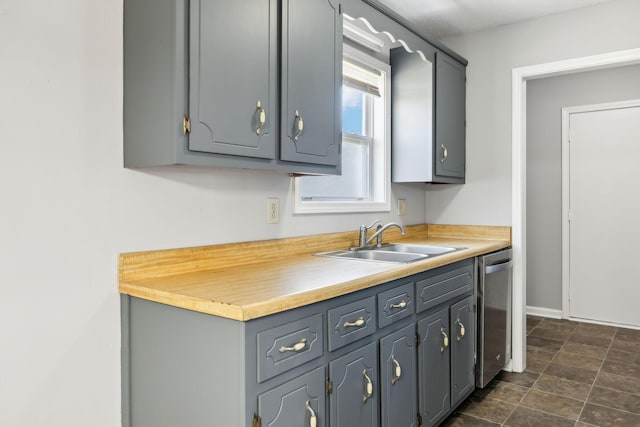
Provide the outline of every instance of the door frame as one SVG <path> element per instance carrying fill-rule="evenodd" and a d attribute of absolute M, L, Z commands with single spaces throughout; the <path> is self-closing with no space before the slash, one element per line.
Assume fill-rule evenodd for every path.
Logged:
<path fill-rule="evenodd" d="M 512 241 L 513 253 L 512 344 L 512 358 L 509 369 L 518 372 L 524 371 L 526 364 L 526 204 L 526 97 L 527 80 L 536 79 L 599 69 L 631 65 L 640 63 L 640 48 L 633 49 L 515 68 L 512 69 Z"/>
<path fill-rule="evenodd" d="M 569 225 L 570 191 L 570 152 L 569 135 L 571 114 L 590 112 L 629 108 L 640 108 L 640 99 L 632 100 L 578 106 L 566 107 L 562 108 L 562 318 L 569 319 L 574 319 L 570 315 L 570 229 Z M 606 323 L 600 322 L 592 321 L 595 323 Z"/>

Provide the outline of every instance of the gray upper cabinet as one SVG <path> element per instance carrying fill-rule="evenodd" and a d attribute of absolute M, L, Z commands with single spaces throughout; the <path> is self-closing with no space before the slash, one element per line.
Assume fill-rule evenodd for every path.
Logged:
<path fill-rule="evenodd" d="M 464 182 L 465 172 L 465 108 L 466 86 L 465 66 L 441 52 L 436 52 L 435 127 L 435 149 L 437 154 L 435 164 L 435 175 L 444 179 L 449 178 L 454 182 L 456 178 Z"/>
<path fill-rule="evenodd" d="M 342 20 L 339 3 L 334 0 L 283 0 L 282 32 L 282 125 L 281 160 L 335 166 L 340 166 L 341 116 L 341 107 L 340 90 L 342 79 Z"/>
<path fill-rule="evenodd" d="M 277 170 L 291 172 L 330 174 L 340 173 L 341 119 L 340 96 L 342 61 L 342 21 L 341 8 L 337 0 L 247 0 L 242 2 L 223 0 L 124 0 L 124 165 L 131 168 L 179 164 Z"/>
<path fill-rule="evenodd" d="M 189 149 L 194 151 L 274 159 L 276 155 L 277 115 L 276 91 L 278 74 L 277 65 L 277 2 L 261 0 L 236 1 L 192 0 L 190 4 L 189 65 L 189 114 L 191 122 L 191 130 L 188 140 Z"/>

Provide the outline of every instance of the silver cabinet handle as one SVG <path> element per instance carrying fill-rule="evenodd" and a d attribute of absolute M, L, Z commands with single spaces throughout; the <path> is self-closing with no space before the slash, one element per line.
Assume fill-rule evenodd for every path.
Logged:
<path fill-rule="evenodd" d="M 298 110 L 296 110 L 295 113 L 295 119 L 296 123 L 295 124 L 296 132 L 294 138 L 297 141 L 301 135 L 303 131 L 304 127 L 304 123 L 302 118 Z"/>
<path fill-rule="evenodd" d="M 505 262 L 488 266 L 485 267 L 485 275 L 487 275 L 495 273 L 502 271 L 504 271 L 512 267 L 512 261 L 507 261 Z"/>
<path fill-rule="evenodd" d="M 393 385 L 400 379 L 402 371 L 401 367 L 399 363 L 392 354 L 391 359 L 392 357 L 392 362 L 394 366 L 394 371 L 392 377 L 392 385 Z"/>
<path fill-rule="evenodd" d="M 309 427 L 316 427 L 317 425 L 317 417 L 313 409 L 310 405 L 310 403 L 308 399 L 305 404 L 306 410 L 308 411 L 309 415 Z"/>
<path fill-rule="evenodd" d="M 443 337 L 443 345 L 440 350 L 442 352 L 443 352 L 448 348 L 449 344 L 449 338 L 444 329 L 442 327 L 441 329 L 441 333 Z"/>
<path fill-rule="evenodd" d="M 265 109 L 262 107 L 260 99 L 256 103 L 256 107 L 258 114 L 259 125 L 256 129 L 256 135 L 260 135 L 266 123 L 266 114 Z"/>
<path fill-rule="evenodd" d="M 363 370 L 363 378 L 365 382 L 364 387 L 365 385 L 365 393 L 363 396 L 363 403 L 366 403 L 368 399 L 372 397 L 373 393 L 373 384 L 371 379 L 367 374 L 366 370 L 367 369 Z"/>
<path fill-rule="evenodd" d="M 356 320 L 357 321 L 351 322 L 345 322 L 343 325 L 344 328 L 355 327 L 359 327 L 365 324 L 365 321 L 363 317 L 361 317 Z"/>
<path fill-rule="evenodd" d="M 306 338 L 302 338 L 301 340 L 290 347 L 287 347 L 283 346 L 279 348 L 279 352 L 281 353 L 288 352 L 298 352 L 302 350 L 306 347 L 307 340 Z"/>
<path fill-rule="evenodd" d="M 441 163 L 445 163 L 444 162 L 448 156 L 448 151 L 445 145 L 443 144 L 441 144 L 441 147 L 443 151 L 443 156 L 441 160 L 440 159 Z"/>
<path fill-rule="evenodd" d="M 395 304 L 391 304 L 390 307 L 391 308 L 405 308 L 407 306 L 407 302 L 405 300 L 401 300 L 399 303 Z"/>
<path fill-rule="evenodd" d="M 457 321 L 456 319 L 456 324 L 459 325 L 459 332 L 457 335 L 457 341 L 460 341 L 465 335 L 465 327 L 463 323 L 458 319 Z"/>

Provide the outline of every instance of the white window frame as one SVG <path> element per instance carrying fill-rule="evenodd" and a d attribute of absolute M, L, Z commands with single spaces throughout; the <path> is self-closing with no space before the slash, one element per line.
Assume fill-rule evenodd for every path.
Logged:
<path fill-rule="evenodd" d="M 391 208 L 391 172 L 390 151 L 391 131 L 390 127 L 391 119 L 391 104 L 390 87 L 391 69 L 389 65 L 359 50 L 348 45 L 343 45 L 343 52 L 344 57 L 382 71 L 384 75 L 383 84 L 381 90 L 383 97 L 383 104 L 382 108 L 385 120 L 374 120 L 373 126 L 374 130 L 373 134 L 372 153 L 373 158 L 370 178 L 373 194 L 377 191 L 382 193 L 377 201 L 366 200 L 332 201 L 308 200 L 302 201 L 300 191 L 300 177 L 294 178 L 294 214 L 340 213 L 363 212 L 389 212 Z M 376 166 L 379 161 L 383 166 Z M 343 135 L 343 139 L 348 136 Z"/>

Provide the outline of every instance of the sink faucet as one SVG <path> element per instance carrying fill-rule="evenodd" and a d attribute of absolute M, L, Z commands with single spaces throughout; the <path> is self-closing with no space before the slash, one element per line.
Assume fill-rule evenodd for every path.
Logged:
<path fill-rule="evenodd" d="M 400 229 L 402 235 L 405 235 L 405 231 L 404 227 L 398 224 L 393 222 L 382 225 L 380 220 L 376 220 L 374 223 L 369 226 L 363 225 L 360 227 L 359 246 L 351 249 L 355 250 L 367 248 L 367 245 L 375 239 L 377 238 L 376 247 L 382 247 L 382 233 L 389 228 L 396 227 Z M 376 231 L 372 236 L 367 239 L 367 231 L 377 225 Z"/>

